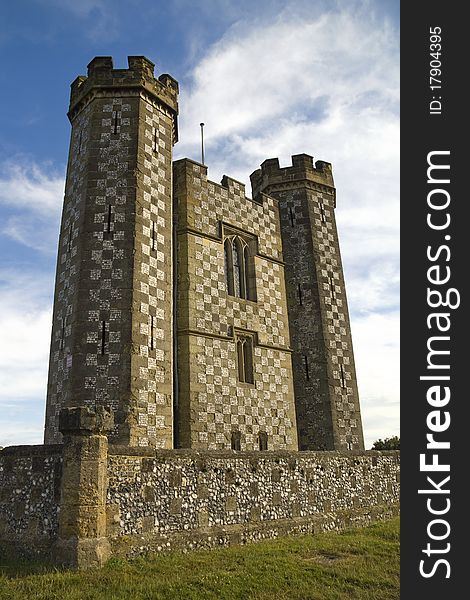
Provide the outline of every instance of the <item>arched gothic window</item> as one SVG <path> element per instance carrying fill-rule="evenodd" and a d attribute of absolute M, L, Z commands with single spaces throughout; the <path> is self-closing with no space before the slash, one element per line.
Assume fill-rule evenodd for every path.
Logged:
<path fill-rule="evenodd" d="M 226 288 L 229 295 L 234 295 L 233 265 L 233 250 L 231 238 L 227 238 L 224 243 L 224 266 Z"/>
<path fill-rule="evenodd" d="M 234 291 L 234 295 L 237 297 L 243 298 L 246 296 L 243 294 L 244 282 L 244 267 L 242 258 L 240 237 L 239 239 L 238 236 L 234 238 L 233 249 L 233 269 Z"/>
<path fill-rule="evenodd" d="M 238 373 L 238 378 L 240 382 L 247 383 L 254 383 L 253 354 L 253 340 L 251 336 L 239 336 L 237 340 L 237 351 Z"/>
<path fill-rule="evenodd" d="M 255 301 L 255 291 L 254 280 L 255 282 L 253 257 L 251 253 L 249 245 L 240 235 L 229 235 L 224 242 L 224 258 L 225 280 L 228 294 L 237 297 Z"/>

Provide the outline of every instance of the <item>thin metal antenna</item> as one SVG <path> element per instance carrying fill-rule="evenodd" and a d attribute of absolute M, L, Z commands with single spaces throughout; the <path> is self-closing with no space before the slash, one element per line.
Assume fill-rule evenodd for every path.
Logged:
<path fill-rule="evenodd" d="M 201 131 L 201 162 L 204 166 L 204 134 L 203 129 L 205 124 L 202 122 L 200 123 Z"/>

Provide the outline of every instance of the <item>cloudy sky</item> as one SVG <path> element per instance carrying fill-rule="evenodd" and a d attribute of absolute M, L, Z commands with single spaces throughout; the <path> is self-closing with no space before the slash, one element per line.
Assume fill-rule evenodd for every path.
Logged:
<path fill-rule="evenodd" d="M 225 173 L 248 184 L 250 174 L 266 158 L 279 156 L 282 165 L 290 165 L 290 155 L 303 152 L 332 163 L 337 191 L 337 215 L 351 317 L 366 444 L 369 448 L 374 440 L 399 434 L 399 276 L 398 182 L 399 172 L 399 63 L 398 0 L 335 1 L 307 0 L 172 0 L 18 0 L 0 3 L 1 102 L 0 121 L 0 445 L 41 443 L 42 439 L 56 251 L 70 129 L 66 114 L 70 84 L 95 55 L 113 55 L 115 68 L 126 68 L 128 55 L 145 55 L 156 63 L 156 73 L 169 72 L 180 82 L 180 140 L 175 147 L 175 158 L 188 157 L 199 159 L 199 122 L 205 121 L 206 155 L 210 178 L 218 182 Z"/>

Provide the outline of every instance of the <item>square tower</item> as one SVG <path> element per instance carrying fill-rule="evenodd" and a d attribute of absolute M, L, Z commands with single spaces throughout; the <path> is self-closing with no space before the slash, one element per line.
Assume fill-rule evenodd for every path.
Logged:
<path fill-rule="evenodd" d="M 301 154 L 292 157 L 292 166 L 280 168 L 279 159 L 268 159 L 251 176 L 254 195 L 263 192 L 277 199 L 279 208 L 286 280 L 290 335 L 293 352 L 292 356 L 299 445 L 300 450 L 333 450 L 364 449 L 362 426 L 345 285 L 335 218 L 336 193 L 330 164 L 322 161 L 314 163 L 312 156 Z"/>
<path fill-rule="evenodd" d="M 88 66 L 88 77 L 80 76 L 72 83 L 69 116 L 72 126 L 65 194 L 59 242 L 46 410 L 45 443 L 60 443 L 62 438 L 57 425 L 61 408 L 76 406 L 107 407 L 114 413 L 115 427 L 110 438 L 116 443 L 173 448 L 172 369 L 173 327 L 172 314 L 172 147 L 177 137 L 177 82 L 167 74 L 154 78 L 154 64 L 143 56 L 128 57 L 128 69 L 114 69 L 111 57 L 95 57 Z"/>
<path fill-rule="evenodd" d="M 217 184 L 207 179 L 207 167 L 187 159 L 174 162 L 177 289 L 176 315 L 177 329 L 178 446 L 198 449 L 271 450 L 298 450 L 287 310 L 279 214 L 276 200 L 264 195 L 255 200 L 246 197 L 244 185 L 226 176 Z"/>

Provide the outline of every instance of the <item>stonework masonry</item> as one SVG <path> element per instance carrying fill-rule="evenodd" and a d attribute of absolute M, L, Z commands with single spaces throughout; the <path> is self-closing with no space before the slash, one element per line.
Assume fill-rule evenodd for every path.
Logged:
<path fill-rule="evenodd" d="M 278 159 L 268 159 L 252 175 L 253 198 L 246 197 L 244 185 L 225 175 L 220 185 L 207 179 L 207 166 L 185 159 L 172 163 L 172 148 L 177 139 L 178 83 L 168 75 L 154 76 L 154 64 L 144 57 L 129 57 L 129 69 L 114 69 L 111 57 L 97 57 L 88 65 L 88 74 L 73 81 L 69 113 L 72 132 L 59 246 L 50 359 L 45 436 L 45 443 L 61 443 L 58 422 L 61 409 L 71 407 L 107 408 L 114 416 L 111 442 L 157 448 L 236 449 L 308 450 L 363 449 L 363 437 L 346 294 L 334 213 L 336 198 L 331 165 L 304 154 L 294 156 L 290 167 L 280 168 Z"/>
<path fill-rule="evenodd" d="M 115 447 L 109 453 L 108 521 L 111 544 L 117 553 L 133 554 L 148 551 L 228 545 L 233 542 L 242 543 L 276 536 L 292 531 L 307 533 L 368 523 L 377 518 L 386 518 L 397 512 L 398 503 L 398 453 L 354 452 L 348 455 L 337 452 L 302 452 L 296 456 L 289 452 L 243 452 L 240 456 L 230 452 L 164 451 L 156 455 L 131 455 L 124 449 Z"/>
<path fill-rule="evenodd" d="M 363 449 L 363 436 L 346 293 L 335 218 L 336 198 L 331 165 L 320 160 L 314 165 L 312 157 L 304 154 L 293 157 L 292 167 L 280 168 L 278 159 L 268 159 L 251 176 L 254 195 L 264 191 L 278 200 L 286 271 L 287 295 L 293 356 L 294 378 L 300 449 Z"/>
<path fill-rule="evenodd" d="M 246 195 L 244 185 L 225 175 L 220 184 L 208 179 L 207 166 L 187 158 L 173 162 L 172 149 L 177 140 L 178 84 L 169 74 L 154 76 L 154 64 L 143 56 L 130 56 L 127 69 L 115 69 L 111 57 L 95 57 L 88 66 L 88 74 L 72 82 L 69 113 L 72 129 L 57 263 L 45 426 L 45 445 L 6 448 L 0 451 L 0 552 L 36 554 L 80 570 L 104 564 L 110 556 L 241 543 L 285 535 L 361 525 L 397 513 L 399 495 L 399 453 L 365 452 L 347 302 L 335 218 L 336 197 L 331 165 L 304 154 L 292 156 L 292 166 L 280 167 L 278 159 L 268 159 L 251 175 L 252 199 Z"/>
<path fill-rule="evenodd" d="M 93 60 L 88 67 L 88 78 L 78 78 L 72 85 L 69 115 L 72 125 L 71 142 L 59 246 L 49 373 L 45 443 L 61 442 L 58 424 L 60 409 L 70 406 L 106 406 L 114 412 L 116 429 L 110 435 L 119 442 L 171 448 L 173 444 L 172 383 L 172 221 L 171 150 L 176 137 L 177 84 L 170 76 L 153 77 L 153 63 L 142 57 L 129 57 L 129 70 L 113 69 L 111 58 L 101 57 Z M 148 348 L 149 322 L 153 316 L 157 332 L 153 349 Z"/>
<path fill-rule="evenodd" d="M 0 555 L 36 556 L 79 569 L 102 565 L 111 555 L 133 556 L 145 553 L 218 547 L 292 535 L 361 526 L 397 515 L 399 504 L 399 453 L 370 451 L 330 452 L 157 450 L 149 448 L 107 445 L 107 437 L 90 430 L 85 433 L 68 429 L 64 445 L 12 447 L 0 451 Z M 62 451 L 67 467 L 62 477 Z"/>
<path fill-rule="evenodd" d="M 60 504 L 60 490 L 62 470 L 62 445 L 57 445 L 11 447 L 0 450 L 0 548 L 15 553 L 27 553 L 29 548 L 34 553 L 48 553 L 58 535 L 58 527 Z"/>
<path fill-rule="evenodd" d="M 226 177 L 221 186 L 207 180 L 207 167 L 186 159 L 174 164 L 175 204 L 178 208 L 177 233 L 178 287 L 177 295 L 179 402 L 179 442 L 182 447 L 213 450 L 230 448 L 231 431 L 241 431 L 244 450 L 259 449 L 258 433 L 265 432 L 274 449 L 297 449 L 297 439 L 286 299 L 280 233 L 279 213 L 273 199 L 266 197 L 259 203 L 245 197 L 244 185 Z M 228 294 L 224 265 L 224 240 L 229 232 L 240 232 L 254 241 L 251 253 L 256 289 L 256 302 Z M 252 384 L 238 382 L 237 370 L 236 335 L 243 332 L 254 332 L 254 380 Z"/>

